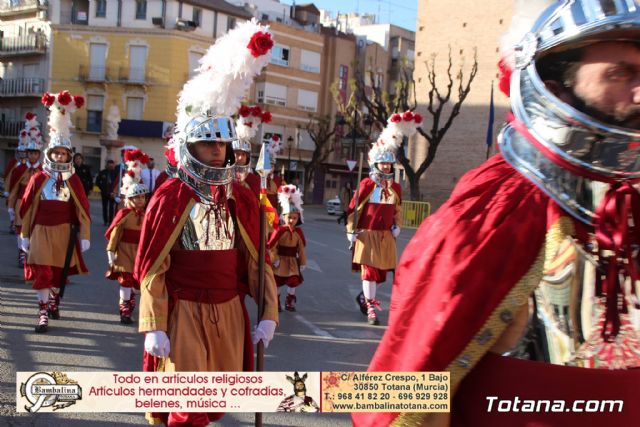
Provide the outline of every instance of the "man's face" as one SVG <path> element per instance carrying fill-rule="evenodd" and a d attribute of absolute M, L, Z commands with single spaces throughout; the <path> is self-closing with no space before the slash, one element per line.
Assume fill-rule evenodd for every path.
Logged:
<path fill-rule="evenodd" d="M 55 147 L 51 152 L 50 156 L 52 161 L 56 163 L 68 163 L 70 160 L 70 155 L 68 150 L 64 148 L 60 147 Z"/>
<path fill-rule="evenodd" d="M 106 166 L 109 171 L 110 169 L 110 171 L 115 169 L 115 163 L 111 162 L 107 163 L 107 166 Z"/>
<path fill-rule="evenodd" d="M 40 155 L 40 151 L 34 150 L 28 150 L 27 152 L 27 156 L 29 163 L 34 164 L 39 161 Z"/>
<path fill-rule="evenodd" d="M 226 143 L 220 141 L 210 142 L 200 141 L 190 145 L 192 146 L 192 153 L 197 160 L 209 166 L 218 167 L 223 167 L 226 156 Z"/>
<path fill-rule="evenodd" d="M 76 167 L 82 165 L 83 161 L 82 157 L 80 156 L 75 156 L 73 160 Z"/>
<path fill-rule="evenodd" d="M 236 164 L 240 166 L 244 166 L 248 164 L 248 155 L 245 151 L 235 150 L 234 152 Z"/>
<path fill-rule="evenodd" d="M 576 71 L 573 93 L 578 99 L 575 104 L 584 104 L 575 106 L 599 120 L 612 124 L 633 129 L 640 130 L 640 48 L 636 44 L 625 42 L 602 42 L 585 47 L 583 57 Z"/>
<path fill-rule="evenodd" d="M 381 172 L 385 174 L 389 174 L 390 173 L 392 168 L 392 164 L 388 162 L 381 162 L 383 163 L 378 163 L 378 167 Z"/>
<path fill-rule="evenodd" d="M 154 161 L 152 160 L 150 160 L 147 165 L 148 169 L 153 169 L 155 165 Z"/>

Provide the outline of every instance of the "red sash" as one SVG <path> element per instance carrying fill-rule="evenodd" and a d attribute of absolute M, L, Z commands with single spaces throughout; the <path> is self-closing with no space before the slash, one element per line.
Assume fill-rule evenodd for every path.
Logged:
<path fill-rule="evenodd" d="M 47 226 L 54 226 L 64 224 L 77 223 L 78 221 L 74 204 L 70 201 L 46 200 L 40 200 L 39 205 L 34 220 L 34 225 L 37 224 Z"/>
<path fill-rule="evenodd" d="M 278 255 L 282 256 L 286 256 L 293 257 L 297 256 L 297 247 L 295 246 L 285 246 L 279 245 L 277 249 L 277 251 Z"/>
<path fill-rule="evenodd" d="M 358 221 L 358 229 L 381 230 L 388 230 L 393 226 L 395 217 L 395 210 L 396 208 L 395 204 L 387 204 L 373 203 L 367 202 L 364 208 L 363 212 Z"/>
<path fill-rule="evenodd" d="M 185 300 L 203 303 L 216 304 L 225 302 L 240 294 L 237 275 L 238 253 L 237 248 L 228 250 L 208 250 L 204 251 L 174 250 L 170 251 L 171 265 L 166 274 L 166 283 L 169 294 L 175 299 Z"/>
<path fill-rule="evenodd" d="M 121 236 L 121 242 L 126 243 L 135 244 L 139 244 L 141 232 L 141 230 L 137 230 L 124 228 L 124 229 Z"/>

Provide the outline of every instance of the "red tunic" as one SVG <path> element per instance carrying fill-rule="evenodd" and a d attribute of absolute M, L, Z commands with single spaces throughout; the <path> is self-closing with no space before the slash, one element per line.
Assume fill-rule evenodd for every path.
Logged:
<path fill-rule="evenodd" d="M 609 425 L 630 425 L 638 420 L 638 397 L 618 387 L 628 381 L 638 383 L 640 371 L 613 371 L 605 370 L 576 376 L 567 367 L 515 360 L 487 353 L 486 341 L 505 330 L 513 313 L 503 307 L 518 303 L 507 296 L 523 284 L 534 267 L 543 263 L 545 236 L 563 213 L 555 202 L 497 155 L 462 178 L 448 201 L 422 224 L 405 250 L 396 271 L 390 307 L 389 326 L 370 364 L 369 371 L 452 371 L 452 386 L 459 385 L 459 393 L 453 401 L 452 425 L 465 425 L 457 415 L 482 414 L 477 409 L 478 401 L 470 399 L 496 390 L 525 393 L 531 383 L 537 394 L 542 386 L 550 393 L 556 388 L 556 382 L 540 384 L 540 373 L 531 368 L 546 368 L 551 377 L 581 380 L 570 390 L 564 387 L 564 393 L 545 394 L 545 398 L 590 398 L 600 392 L 593 386 L 602 387 L 608 383 L 599 376 L 610 376 L 607 398 L 614 399 L 626 393 L 625 412 L 606 415 Z M 385 413 L 373 414 L 352 414 L 355 426 L 388 426 L 394 422 L 420 425 L 424 420 L 417 414 Z M 576 414 L 570 421 L 553 413 L 536 414 L 537 425 L 554 426 L 583 424 L 587 419 Z M 476 418 L 473 425 L 521 425 L 502 412 L 502 424 L 486 423 Z M 508 375 L 498 375 L 503 366 Z M 493 333 L 483 337 L 484 328 Z M 589 378 L 597 378 L 593 384 L 588 384 Z"/>

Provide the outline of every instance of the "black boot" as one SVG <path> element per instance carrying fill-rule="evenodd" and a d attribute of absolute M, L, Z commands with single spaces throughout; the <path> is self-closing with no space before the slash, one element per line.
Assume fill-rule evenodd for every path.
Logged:
<path fill-rule="evenodd" d="M 132 323 L 131 314 L 129 307 L 129 301 L 120 300 L 119 306 L 120 318 L 120 322 L 124 324 L 130 324 Z"/>
<path fill-rule="evenodd" d="M 49 294 L 48 307 L 48 312 L 49 316 L 53 319 L 60 319 L 59 303 L 60 301 L 59 294 L 52 291 L 51 290 Z"/>
<path fill-rule="evenodd" d="M 363 315 L 367 315 L 367 306 L 366 299 L 363 292 L 361 291 L 356 297 L 356 301 L 359 307 L 361 312 Z"/>

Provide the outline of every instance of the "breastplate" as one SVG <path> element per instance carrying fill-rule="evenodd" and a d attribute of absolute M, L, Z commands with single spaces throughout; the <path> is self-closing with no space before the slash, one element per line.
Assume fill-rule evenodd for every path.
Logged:
<path fill-rule="evenodd" d="M 43 189 L 41 193 L 41 199 L 44 200 L 69 201 L 71 197 L 70 191 L 68 185 L 66 181 L 62 181 L 59 191 L 57 188 L 56 183 L 56 179 L 50 177 L 46 182 Z"/>
<path fill-rule="evenodd" d="M 235 231 L 232 217 L 226 209 L 220 209 L 212 204 L 199 202 L 194 205 L 186 222 L 181 233 L 180 242 L 182 249 L 189 250 L 227 250 L 234 248 Z"/>
<path fill-rule="evenodd" d="M 386 204 L 393 204 L 394 202 L 391 191 L 390 187 L 383 193 L 383 188 L 377 185 L 376 185 L 372 192 L 371 196 L 369 199 L 369 203 Z M 385 193 L 388 195 L 383 194 Z"/>
<path fill-rule="evenodd" d="M 605 299 L 595 295 L 596 265 L 595 259 L 578 243 L 568 236 L 561 244 L 553 260 L 546 265 L 543 277 L 530 300 L 530 318 L 525 336 L 511 355 L 556 364 L 592 368 L 615 369 L 636 368 L 640 367 L 640 309 L 636 308 L 634 293 L 629 282 L 625 284 L 627 297 L 628 314 L 620 313 L 622 325 L 619 334 L 610 342 L 605 342 L 602 336 L 605 308 Z"/>

